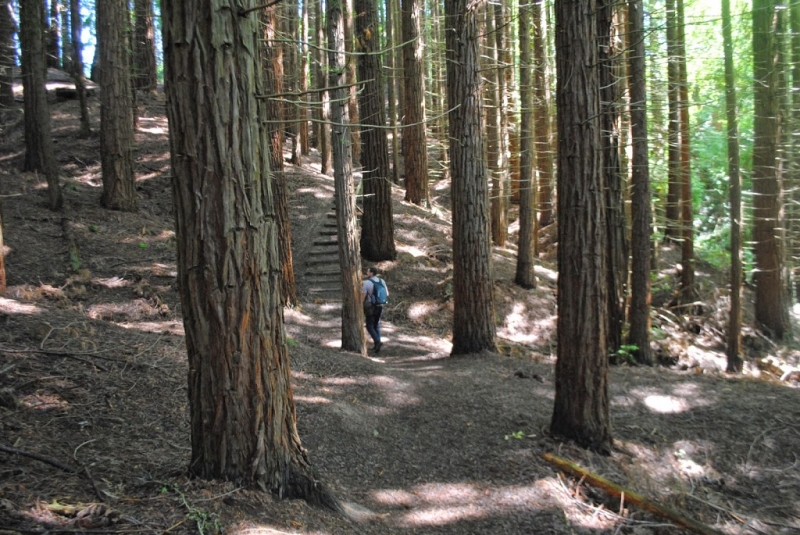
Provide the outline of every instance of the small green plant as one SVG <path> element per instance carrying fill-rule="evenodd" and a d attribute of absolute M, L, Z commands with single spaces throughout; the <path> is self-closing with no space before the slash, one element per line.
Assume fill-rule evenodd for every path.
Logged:
<path fill-rule="evenodd" d="M 526 436 L 525 435 L 524 431 L 519 430 L 514 432 L 509 435 L 505 435 L 504 438 L 505 440 L 516 439 L 520 440 L 524 438 Z"/>
<path fill-rule="evenodd" d="M 213 512 L 205 511 L 190 504 L 186 497 L 176 483 L 170 486 L 163 485 L 159 493 L 166 494 L 171 490 L 178 495 L 182 506 L 187 510 L 186 514 L 186 518 L 194 522 L 200 535 L 219 535 L 223 533 L 224 529 L 217 514 Z"/>
<path fill-rule="evenodd" d="M 148 244 L 145 242 L 140 242 L 139 245 L 140 248 L 144 248 L 143 249 L 148 247 Z"/>
<path fill-rule="evenodd" d="M 639 349 L 637 345 L 633 344 L 622 344 L 617 351 L 612 352 L 610 356 L 610 362 L 613 364 L 636 364 L 636 354 Z"/>
<path fill-rule="evenodd" d="M 292 338 L 287 336 L 286 340 L 287 346 L 291 348 L 299 346 L 298 345 L 298 343 Z"/>

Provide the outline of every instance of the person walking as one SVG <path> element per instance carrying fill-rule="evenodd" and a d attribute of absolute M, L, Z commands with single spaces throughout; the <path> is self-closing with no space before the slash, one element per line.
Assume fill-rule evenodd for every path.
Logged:
<path fill-rule="evenodd" d="M 383 345 L 380 332 L 380 323 L 384 305 L 386 304 L 388 297 L 388 288 L 385 282 L 379 275 L 378 267 L 372 266 L 367 269 L 367 278 L 363 281 L 362 290 L 364 302 L 364 308 L 366 328 L 368 333 L 374 342 L 373 350 L 378 353 Z"/>

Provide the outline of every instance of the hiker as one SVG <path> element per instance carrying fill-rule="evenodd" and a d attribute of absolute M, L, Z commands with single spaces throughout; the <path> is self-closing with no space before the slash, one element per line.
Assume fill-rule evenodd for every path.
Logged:
<path fill-rule="evenodd" d="M 379 275 L 379 271 L 377 267 L 372 266 L 367 269 L 367 278 L 363 281 L 362 291 L 364 302 L 364 308 L 366 328 L 368 333 L 374 342 L 373 350 L 378 353 L 382 346 L 380 331 L 380 322 L 384 306 L 388 297 L 388 288 L 385 282 Z"/>

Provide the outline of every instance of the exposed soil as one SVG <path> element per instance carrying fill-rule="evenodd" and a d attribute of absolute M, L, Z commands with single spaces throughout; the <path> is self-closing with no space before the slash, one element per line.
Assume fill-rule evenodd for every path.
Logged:
<path fill-rule="evenodd" d="M 615 443 L 613 455 L 599 456 L 548 435 L 554 392 L 555 267 L 552 241 L 546 229 L 538 288 L 527 292 L 513 285 L 514 247 L 494 249 L 495 291 L 500 353 L 449 358 L 452 316 L 450 231 L 446 183 L 434 186 L 434 211 L 403 203 L 400 188 L 393 193 L 399 260 L 381 263 L 392 296 L 384 317 L 384 349 L 368 358 L 340 351 L 340 304 L 316 297 L 304 275 L 309 249 L 331 204 L 333 179 L 318 174 L 312 156 L 300 167 L 288 166 L 299 306 L 285 311 L 300 432 L 319 477 L 349 507 L 349 518 L 225 483 L 186 478 L 189 449 L 186 360 L 177 290 L 166 121 L 162 97 L 141 96 L 136 153 L 140 213 L 132 214 L 100 209 L 101 176 L 97 138 L 79 140 L 75 101 L 53 103 L 53 129 L 65 187 L 66 209 L 62 214 L 48 211 L 43 177 L 19 171 L 24 151 L 22 126 L 12 112 L 5 115 L 0 137 L 0 180 L 9 289 L 0 302 L 0 526 L 2 534 L 43 532 L 174 533 L 388 534 L 683 533 L 668 521 L 559 472 L 539 456 L 555 454 L 727 534 L 800 533 L 800 399 L 794 375 L 781 380 L 756 366 L 756 360 L 772 354 L 778 364 L 797 365 L 797 353 L 790 347 L 772 345 L 748 327 L 748 368 L 741 377 L 724 374 L 725 277 L 704 269 L 700 273 L 704 314 L 688 317 L 662 306 L 654 313 L 659 356 L 674 365 L 650 368 L 615 365 L 611 372 L 611 406 Z M 656 290 L 667 296 L 673 288 L 674 266 L 665 263 Z M 91 99 L 95 132 L 99 126 L 98 101 Z M 78 245 L 79 263 L 69 258 L 70 244 Z"/>

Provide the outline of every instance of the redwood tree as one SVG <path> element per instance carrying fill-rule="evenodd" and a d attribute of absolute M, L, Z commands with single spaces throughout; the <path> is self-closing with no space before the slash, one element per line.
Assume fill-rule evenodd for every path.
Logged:
<path fill-rule="evenodd" d="M 403 47 L 403 71 L 404 75 L 402 149 L 405 174 L 406 201 L 425 206 L 429 205 L 427 144 L 425 130 L 426 113 L 425 104 L 425 86 L 423 74 L 423 58 L 424 48 L 421 30 L 422 6 L 422 0 L 402 0 L 402 41 L 405 43 Z"/>
<path fill-rule="evenodd" d="M 452 354 L 456 355 L 496 350 L 496 332 L 493 290 L 489 214 L 488 181 L 484 151 L 481 94 L 479 67 L 477 10 L 481 4 L 465 0 L 446 1 L 447 86 L 448 106 L 451 111 L 449 124 L 450 150 L 450 167 L 452 182 L 453 248 L 454 310 L 453 345 Z"/>
<path fill-rule="evenodd" d="M 134 80 L 134 88 L 155 91 L 157 84 L 157 70 L 155 48 L 155 42 L 153 0 L 134 0 L 134 12 L 135 18 L 133 52 Z"/>
<path fill-rule="evenodd" d="M 41 172 L 45 175 L 48 185 L 49 208 L 53 210 L 61 210 L 63 203 L 63 198 L 58 176 L 58 168 L 54 153 L 50 125 L 50 114 L 45 85 L 45 76 L 46 70 L 43 33 L 44 23 L 43 4 L 38 0 L 20 0 L 20 39 L 22 51 L 22 77 L 24 96 L 24 130 L 26 151 L 24 165 L 24 170 Z"/>
<path fill-rule="evenodd" d="M 384 98 L 384 88 L 380 57 L 378 53 L 380 34 L 375 0 L 355 0 L 356 35 L 358 58 L 358 78 L 363 81 L 359 96 L 361 124 L 360 140 L 362 145 L 361 158 L 363 192 L 364 196 L 360 243 L 361 253 L 364 258 L 373 261 L 390 260 L 396 258 L 396 249 L 394 241 L 394 232 L 389 161 Z"/>
<path fill-rule="evenodd" d="M 753 163 L 753 234 L 756 269 L 755 320 L 773 339 L 782 339 L 789 329 L 788 309 L 785 288 L 782 282 L 783 260 L 783 250 L 778 235 L 781 225 L 780 187 L 776 164 L 778 136 L 778 106 L 775 58 L 775 30 L 774 26 L 776 5 L 774 0 L 754 0 L 753 7 L 754 116 Z"/>
<path fill-rule="evenodd" d="M 107 208 L 126 211 L 136 211 L 138 207 L 133 166 L 133 136 L 132 93 L 130 73 L 128 28 L 129 24 L 127 0 L 105 0 L 96 3 L 99 68 L 101 125 L 100 142 L 103 182 L 102 205 Z"/>
<path fill-rule="evenodd" d="M 598 67 L 597 2 L 593 0 L 562 0 L 555 5 L 558 127 L 558 221 L 557 354 L 554 409 L 550 429 L 554 434 L 574 440 L 579 444 L 597 451 L 609 452 L 611 445 L 608 388 L 608 367 L 606 258 L 607 222 L 603 197 L 604 185 L 599 72 Z"/>
<path fill-rule="evenodd" d="M 269 173 L 269 148 L 266 129 L 258 120 L 264 110 L 257 97 L 263 90 L 259 46 L 258 13 L 241 9 L 237 3 L 206 0 L 167 0 L 163 3 L 165 74 L 176 226 L 179 289 L 183 308 L 189 366 L 189 392 L 192 453 L 189 470 L 199 477 L 236 481 L 247 486 L 267 490 L 282 498 L 299 497 L 336 508 L 337 502 L 317 483 L 298 435 L 280 293 L 280 275 L 274 202 Z"/>

